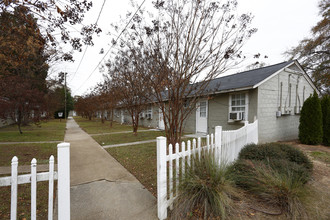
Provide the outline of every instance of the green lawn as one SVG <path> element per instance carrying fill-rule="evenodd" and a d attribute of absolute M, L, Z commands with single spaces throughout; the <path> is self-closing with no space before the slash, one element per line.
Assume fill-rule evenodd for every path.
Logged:
<path fill-rule="evenodd" d="M 156 143 L 147 143 L 149 144 L 136 145 L 121 147 L 109 148 L 105 149 L 120 163 L 140 181 L 154 196 L 157 196 L 157 168 Z"/>
<path fill-rule="evenodd" d="M 140 141 L 150 140 L 154 140 L 157 138 L 155 137 L 163 136 L 166 134 L 162 131 L 147 131 L 145 132 L 138 132 L 136 136 L 132 133 L 112 134 L 105 135 L 93 136 L 93 137 L 99 144 L 103 146 L 105 145 L 109 145 L 125 143 Z"/>
<path fill-rule="evenodd" d="M 37 159 L 38 164 L 48 164 L 49 158 L 52 154 L 56 159 L 57 157 L 57 144 L 55 143 L 45 143 L 39 144 L 20 144 L 0 145 L 0 166 L 10 166 L 12 157 L 17 156 L 18 157 L 19 165 L 30 165 L 33 158 Z"/>
<path fill-rule="evenodd" d="M 109 121 L 105 121 L 103 124 L 100 119 L 96 119 L 88 120 L 88 119 L 78 116 L 73 118 L 75 119 L 75 120 L 83 130 L 89 134 L 93 134 L 108 133 L 126 131 L 132 131 L 132 126 L 130 125 L 122 125 L 114 121 L 112 127 L 110 127 L 110 123 Z M 141 129 L 141 130 L 146 128 L 138 128 Z"/>
<path fill-rule="evenodd" d="M 17 210 L 17 219 L 31 219 L 31 189 L 30 184 L 18 184 L 18 196 L 17 203 L 18 201 Z M 42 182 L 37 182 L 37 219 L 48 219 L 48 181 Z M 0 219 L 10 219 L 10 202 L 11 190 L 10 185 L 6 187 L 0 187 Z M 54 187 L 54 198 L 56 195 L 57 183 L 55 180 Z"/>
<path fill-rule="evenodd" d="M 157 197 L 157 149 L 156 143 L 149 143 L 145 144 L 127 146 L 108 148 L 105 150 L 112 156 L 120 163 L 140 181 L 153 195 Z M 185 139 L 185 143 L 188 140 L 193 140 L 191 138 Z"/>
<path fill-rule="evenodd" d="M 23 134 L 19 133 L 16 125 L 12 125 L 0 128 L 0 142 L 17 142 L 40 141 L 64 141 L 65 128 L 66 124 L 65 120 L 60 121 L 58 120 L 51 120 L 46 122 L 42 122 L 39 126 L 34 124 L 27 125 L 22 127 Z"/>
<path fill-rule="evenodd" d="M 12 157 L 17 155 L 18 159 L 19 165 L 30 165 L 33 157 L 37 159 L 37 164 L 48 164 L 50 155 L 54 155 L 56 161 L 57 155 L 57 143 L 46 143 L 44 144 L 20 144 L 0 145 L 0 166 L 10 166 Z M 18 187 L 18 200 L 17 215 L 18 219 L 30 219 L 31 207 L 31 191 L 30 184 L 19 184 Z M 47 219 L 48 211 L 48 181 L 42 182 L 37 182 L 37 219 Z M 10 186 L 5 187 L 0 187 L 0 219 L 10 219 L 10 196 L 11 191 Z M 54 192 L 55 193 L 57 188 L 55 181 Z M 5 175 L 0 176 L 10 176 L 10 174 Z"/>

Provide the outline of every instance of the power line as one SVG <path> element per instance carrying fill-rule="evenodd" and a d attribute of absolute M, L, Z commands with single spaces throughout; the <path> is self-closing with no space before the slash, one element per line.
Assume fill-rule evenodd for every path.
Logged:
<path fill-rule="evenodd" d="M 85 56 L 86 52 L 88 48 L 88 44 L 85 49 L 82 57 L 74 74 L 70 81 L 72 81 L 74 78 L 76 74 L 79 69 L 82 62 Z M 95 23 L 97 25 L 98 22 L 101 14 L 103 10 L 106 0 L 104 0 L 99 13 L 97 19 Z"/>
<path fill-rule="evenodd" d="M 108 50 L 102 58 L 97 65 L 93 70 L 88 77 L 78 88 L 75 92 L 79 91 L 79 90 L 88 80 L 99 66 L 108 54 L 112 48 L 114 44 L 112 44 Z M 116 42 L 117 42 L 119 38 L 122 34 L 127 28 L 130 23 L 134 17 L 138 12 L 145 2 L 147 0 L 144 0 L 140 5 L 134 14 L 130 19 L 124 28 L 118 36 L 115 41 Z"/>

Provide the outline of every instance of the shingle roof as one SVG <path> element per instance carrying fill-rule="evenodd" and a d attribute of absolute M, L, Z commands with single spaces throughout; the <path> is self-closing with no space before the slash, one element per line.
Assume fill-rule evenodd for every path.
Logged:
<path fill-rule="evenodd" d="M 265 79 L 291 63 L 295 62 L 293 61 L 287 61 L 281 63 L 256 69 L 242 72 L 227 76 L 221 77 L 211 80 L 205 92 L 208 93 L 218 92 L 236 89 L 248 87 L 252 87 L 256 85 Z"/>

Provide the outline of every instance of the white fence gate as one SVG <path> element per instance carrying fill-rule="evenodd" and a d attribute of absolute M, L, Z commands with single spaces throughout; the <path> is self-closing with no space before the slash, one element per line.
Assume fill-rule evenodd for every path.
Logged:
<path fill-rule="evenodd" d="M 0 186 L 11 186 L 11 207 L 10 216 L 11 220 L 17 220 L 17 185 L 22 184 L 31 183 L 31 220 L 35 220 L 36 216 L 37 182 L 42 181 L 49 181 L 48 213 L 48 219 L 51 220 L 53 219 L 53 204 L 54 180 L 58 180 L 58 219 L 63 220 L 61 219 L 70 220 L 70 143 L 61 143 L 57 145 L 58 165 L 57 173 L 54 169 L 54 156 L 51 156 L 49 160 L 49 172 L 37 173 L 37 161 L 34 157 L 31 162 L 31 174 L 18 175 L 18 159 L 15 155 L 12 159 L 11 168 L 11 176 L 7 177 L 0 177 Z"/>
<path fill-rule="evenodd" d="M 198 154 L 200 158 L 202 150 L 212 151 L 219 161 L 219 163 L 223 161 L 230 163 L 237 159 L 239 152 L 246 144 L 253 143 L 258 143 L 258 122 L 257 119 L 254 123 L 250 124 L 246 121 L 244 126 L 238 130 L 222 131 L 222 126 L 217 126 L 215 129 L 215 134 L 207 135 L 206 140 L 206 145 L 202 147 L 201 138 L 195 139 L 192 141 L 182 142 L 181 146 L 177 143 L 175 146 L 175 153 L 173 153 L 173 146 L 170 144 L 167 149 L 166 137 L 157 137 L 157 194 L 158 218 L 162 220 L 167 218 L 167 208 L 171 206 L 174 200 L 178 194 L 179 176 L 183 176 L 185 172 L 185 164 L 190 165 L 192 155 Z"/>

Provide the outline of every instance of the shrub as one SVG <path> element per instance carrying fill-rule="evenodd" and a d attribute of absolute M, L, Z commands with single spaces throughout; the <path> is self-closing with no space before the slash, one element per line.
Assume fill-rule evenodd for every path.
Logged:
<path fill-rule="evenodd" d="M 305 154 L 301 151 L 289 145 L 277 143 L 269 143 L 265 144 L 259 144 L 261 145 L 251 144 L 247 145 L 240 151 L 239 155 L 239 159 L 264 161 L 263 160 L 271 161 L 278 160 L 286 160 L 303 166 L 307 170 L 311 172 L 312 168 L 312 163 Z"/>
<path fill-rule="evenodd" d="M 323 133 L 322 124 L 322 113 L 320 101 L 316 92 L 314 90 L 314 92 L 313 96 L 310 96 L 304 103 L 301 111 L 299 129 L 299 140 L 304 144 L 318 144 L 322 142 Z"/>
<path fill-rule="evenodd" d="M 279 207 L 282 211 L 291 217 L 296 218 L 305 216 L 303 202 L 306 195 L 306 189 L 300 175 L 298 175 L 291 168 L 292 163 L 290 162 L 285 165 L 286 169 L 282 165 L 280 170 L 273 168 L 271 164 L 268 164 L 263 161 L 240 160 L 235 163 L 231 169 L 233 172 L 232 177 L 238 185 L 244 188 L 256 196 L 263 201 L 271 205 Z M 301 166 L 296 165 L 299 170 Z"/>
<path fill-rule="evenodd" d="M 210 154 L 204 154 L 199 161 L 198 157 L 192 159 L 192 166 L 188 166 L 185 176 L 180 183 L 178 196 L 174 202 L 174 208 L 172 214 L 172 219 L 184 219 L 189 217 L 189 215 L 200 218 L 204 218 L 221 217 L 221 219 L 228 218 L 229 214 L 233 211 L 233 198 L 238 196 L 237 189 L 233 187 L 233 183 L 230 179 L 229 181 L 228 168 L 225 164 L 219 166 L 214 160 L 214 155 Z"/>
<path fill-rule="evenodd" d="M 330 97 L 329 95 L 325 95 L 321 100 L 322 115 L 323 123 L 323 144 L 329 146 L 330 146 Z"/>
<path fill-rule="evenodd" d="M 284 159 L 275 159 L 271 160 L 267 160 L 262 161 L 252 160 L 239 160 L 234 163 L 230 168 L 230 178 L 234 181 L 236 185 L 240 187 L 248 190 L 251 188 L 251 184 L 256 184 L 253 182 L 249 181 L 250 177 L 255 174 L 253 174 L 255 166 L 264 166 L 266 165 L 277 172 L 286 175 L 288 172 L 297 179 L 300 179 L 301 183 L 304 184 L 310 179 L 311 175 L 311 171 L 302 166 Z"/>

